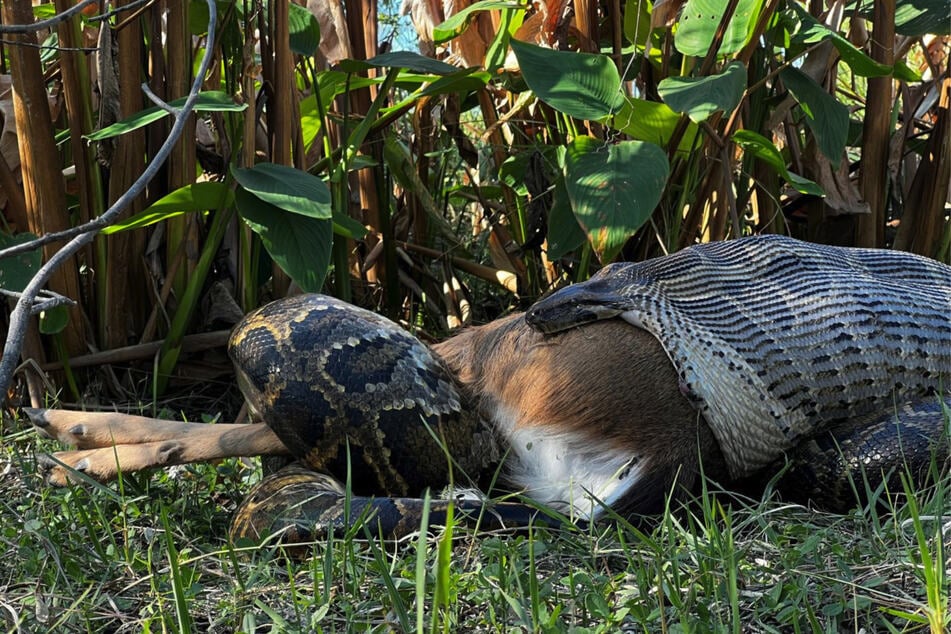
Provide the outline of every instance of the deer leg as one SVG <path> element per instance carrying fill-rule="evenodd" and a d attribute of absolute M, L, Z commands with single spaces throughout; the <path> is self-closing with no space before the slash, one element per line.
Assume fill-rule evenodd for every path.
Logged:
<path fill-rule="evenodd" d="M 116 478 L 119 472 L 132 472 L 150 468 L 214 460 L 227 457 L 265 455 L 290 455 L 288 449 L 265 424 L 207 424 L 166 421 L 122 414 L 74 412 L 59 410 L 26 410 L 31 421 L 43 434 L 80 449 L 39 456 L 38 463 L 41 472 L 50 484 L 63 485 L 76 478 L 72 471 L 81 472 L 98 481 L 106 481 Z"/>
<path fill-rule="evenodd" d="M 202 423 L 189 423 L 156 419 L 113 412 L 90 412 L 24 408 L 24 412 L 36 428 L 47 437 L 53 438 L 71 447 L 86 449 L 178 439 L 207 433 L 209 429 L 225 427 L 229 425 L 210 425 Z M 230 425 L 231 427 L 242 427 L 245 425 Z"/>

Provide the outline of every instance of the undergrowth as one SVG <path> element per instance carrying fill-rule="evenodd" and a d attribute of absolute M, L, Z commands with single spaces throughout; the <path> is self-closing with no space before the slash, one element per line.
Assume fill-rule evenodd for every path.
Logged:
<path fill-rule="evenodd" d="M 522 535 L 468 533 L 460 528 L 396 544 L 356 537 L 322 542 L 303 560 L 290 559 L 274 548 L 234 550 L 225 540 L 231 510 L 261 473 L 244 462 L 233 460 L 126 478 L 117 485 L 47 489 L 36 473 L 35 452 L 55 449 L 19 421 L 4 425 L 0 455 L 0 622 L 6 632 L 351 632 L 355 631 L 506 632 L 944 632 L 948 626 L 948 542 L 951 537 L 951 482 L 947 476 L 888 509 L 859 509 L 848 515 L 831 515 L 771 499 L 742 501 L 705 492 L 687 511 L 668 514 L 648 528 L 616 522 L 579 530 L 535 530 Z"/>

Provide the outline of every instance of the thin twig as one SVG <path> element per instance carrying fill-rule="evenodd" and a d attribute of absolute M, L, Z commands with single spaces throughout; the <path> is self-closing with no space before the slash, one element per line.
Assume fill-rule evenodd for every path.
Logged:
<path fill-rule="evenodd" d="M 169 135 L 149 165 L 131 187 L 105 212 L 95 220 L 85 225 L 83 231 L 74 237 L 42 266 L 23 291 L 10 317 L 10 324 L 0 364 L 0 394 L 5 394 L 13 376 L 19 357 L 35 298 L 57 268 L 92 240 L 101 229 L 114 222 L 131 202 L 137 198 L 160 169 L 184 131 L 188 119 L 198 99 L 201 87 L 214 55 L 214 39 L 217 17 L 215 0 L 206 0 L 209 10 L 208 28 L 205 53 L 188 95 L 175 120 Z M 32 240 L 33 248 L 39 246 Z"/>

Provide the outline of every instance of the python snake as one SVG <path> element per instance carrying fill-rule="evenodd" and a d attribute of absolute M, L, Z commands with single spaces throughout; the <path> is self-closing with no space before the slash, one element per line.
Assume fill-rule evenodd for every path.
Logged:
<path fill-rule="evenodd" d="M 372 525 L 391 538 L 417 529 L 423 506 L 419 493 L 448 485 L 485 489 L 497 476 L 512 489 L 583 521 L 604 515 L 604 504 L 629 515 L 659 510 L 682 470 L 691 478 L 698 470 L 689 462 L 704 461 L 706 473 L 736 480 L 776 469 L 791 455 L 790 487 L 835 508 L 854 502 L 850 482 L 866 467 L 873 487 L 903 463 L 913 471 L 948 463 L 945 410 L 951 402 L 951 267 L 906 253 L 818 246 L 775 235 L 696 246 L 643 263 L 609 265 L 590 280 L 558 291 L 520 315 L 464 332 L 433 350 L 383 317 L 328 297 L 308 295 L 281 300 L 250 314 L 233 332 L 230 348 L 243 393 L 256 416 L 267 422 L 299 462 L 264 479 L 241 504 L 232 526 L 233 539 L 283 533 L 287 541 L 305 541 L 350 526 L 369 512 Z M 468 498 L 454 506 L 463 516 L 490 525 L 523 525 L 533 518 L 551 522 L 520 502 L 488 506 Z M 446 501 L 436 501 L 431 509 L 436 522 L 444 519 Z M 354 496 L 348 499 L 338 481 L 347 479 Z M 646 371 L 627 371 L 647 358 Z M 589 365 L 572 366 L 574 355 Z"/>

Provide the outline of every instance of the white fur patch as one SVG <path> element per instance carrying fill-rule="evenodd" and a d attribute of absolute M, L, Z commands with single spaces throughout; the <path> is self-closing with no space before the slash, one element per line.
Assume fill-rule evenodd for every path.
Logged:
<path fill-rule="evenodd" d="M 590 436 L 554 430 L 543 426 L 523 427 L 517 430 L 513 414 L 498 406 L 494 418 L 495 426 L 505 438 L 510 449 L 505 464 L 505 476 L 511 486 L 537 501 L 578 519 L 595 519 L 603 514 L 605 505 L 610 507 L 625 495 L 640 479 L 645 467 L 644 459 L 626 451 L 621 451 L 605 442 L 592 442 Z"/>

